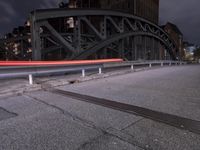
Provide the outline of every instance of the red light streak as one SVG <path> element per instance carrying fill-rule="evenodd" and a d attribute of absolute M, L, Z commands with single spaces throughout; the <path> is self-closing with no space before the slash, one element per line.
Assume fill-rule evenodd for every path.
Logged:
<path fill-rule="evenodd" d="M 93 64 L 106 63 L 117 62 L 121 62 L 124 60 L 120 59 L 102 59 L 98 60 L 86 60 L 70 61 L 0 61 L 0 66 L 37 66 L 54 65 L 76 65 Z"/>

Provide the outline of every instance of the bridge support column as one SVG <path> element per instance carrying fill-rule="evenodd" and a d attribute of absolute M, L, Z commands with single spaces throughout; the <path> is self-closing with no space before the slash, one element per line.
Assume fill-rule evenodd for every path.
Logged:
<path fill-rule="evenodd" d="M 78 19 L 76 21 L 74 31 L 74 44 L 73 42 L 75 49 L 75 53 L 77 53 L 81 52 L 81 26 L 80 21 L 81 23 L 79 16 Z"/>
<path fill-rule="evenodd" d="M 122 40 L 119 40 L 119 55 L 123 60 L 125 58 L 124 51 L 125 53 L 124 46 L 124 39 L 120 39 Z"/>
<path fill-rule="evenodd" d="M 154 38 L 151 38 L 152 46 L 151 45 L 152 53 L 152 60 L 156 60 L 156 52 L 154 44 Z"/>
<path fill-rule="evenodd" d="M 41 45 L 40 32 L 40 25 L 32 20 L 31 32 L 32 38 L 31 36 L 32 40 L 31 39 L 32 43 L 32 59 L 35 60 L 41 60 L 42 58 L 42 54 L 41 49 L 42 49 Z"/>
<path fill-rule="evenodd" d="M 32 52 L 32 60 L 41 60 L 42 58 L 42 45 L 40 35 L 41 29 L 40 24 L 41 26 L 40 22 L 37 22 L 36 19 L 36 12 L 33 12 L 30 17 L 31 27 L 31 36 Z"/>
<path fill-rule="evenodd" d="M 148 60 L 147 56 L 148 58 L 147 53 L 147 40 L 145 35 L 143 38 L 144 47 L 143 54 L 145 56 L 143 56 L 145 60 Z"/>

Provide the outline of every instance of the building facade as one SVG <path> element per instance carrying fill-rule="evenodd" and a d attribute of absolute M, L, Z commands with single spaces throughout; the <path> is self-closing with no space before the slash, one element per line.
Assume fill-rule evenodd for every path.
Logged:
<path fill-rule="evenodd" d="M 149 20 L 154 23 L 158 24 L 159 14 L 159 0 L 71 0 L 69 1 L 69 5 L 70 7 L 83 8 L 96 8 L 109 9 L 126 12 Z"/>
<path fill-rule="evenodd" d="M 167 23 L 165 24 L 167 25 L 162 26 L 166 33 L 167 32 L 171 38 L 174 42 L 176 46 L 178 49 L 179 50 L 175 53 L 179 53 L 177 54 L 178 58 L 178 59 L 183 60 L 185 59 L 185 54 L 183 40 L 183 35 L 179 28 L 174 24 L 169 22 Z"/>

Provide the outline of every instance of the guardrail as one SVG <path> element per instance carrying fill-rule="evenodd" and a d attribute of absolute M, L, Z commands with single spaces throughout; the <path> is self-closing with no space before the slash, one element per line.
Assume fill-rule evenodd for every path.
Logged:
<path fill-rule="evenodd" d="M 161 67 L 165 65 L 171 66 L 174 65 L 182 65 L 186 64 L 186 62 L 180 61 L 173 61 L 163 60 L 165 61 L 161 60 L 155 60 L 153 61 L 125 61 L 118 63 L 114 62 L 116 63 L 108 63 L 104 64 L 104 68 L 120 67 L 131 66 L 131 69 L 134 70 L 134 66 L 147 66 L 151 67 L 155 65 L 160 65 Z"/>
<path fill-rule="evenodd" d="M 33 85 L 33 76 L 46 75 L 50 75 L 56 73 L 64 73 L 76 71 L 82 71 L 82 76 L 85 77 L 85 70 L 95 69 L 99 68 L 99 74 L 100 72 L 101 74 L 101 70 L 100 68 L 102 68 L 104 63 L 118 63 L 124 61 L 121 59 L 104 59 L 100 60 L 90 60 L 70 61 L 32 61 L 34 62 L 26 61 L 0 61 L 0 79 L 12 78 L 23 77 L 28 77 L 29 79 L 29 84 Z"/>
<path fill-rule="evenodd" d="M 0 79 L 12 78 L 23 77 L 28 77 L 29 79 L 29 84 L 33 85 L 33 76 L 46 75 L 50 75 L 56 73 L 64 73 L 76 71 L 81 71 L 82 73 L 82 77 L 85 77 L 85 71 L 87 70 L 98 69 L 98 73 L 102 75 L 102 68 L 126 67 L 130 66 L 131 70 L 134 70 L 134 66 L 142 66 L 140 65 L 151 67 L 154 65 L 158 65 L 162 66 L 167 65 L 171 66 L 172 65 L 180 65 L 185 64 L 185 62 L 171 61 L 124 61 L 121 59 L 104 59 L 102 60 L 92 60 L 72 61 L 33 61 L 35 62 L 22 61 L 18 62 L 14 61 L 10 61 L 4 62 L 6 61 L 0 61 Z"/>

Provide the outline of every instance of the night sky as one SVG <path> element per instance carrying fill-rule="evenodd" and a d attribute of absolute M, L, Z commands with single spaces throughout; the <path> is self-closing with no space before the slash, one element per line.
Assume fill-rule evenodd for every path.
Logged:
<path fill-rule="evenodd" d="M 200 5 L 200 0 L 160 0 L 160 24 L 164 24 L 169 21 L 177 25 L 180 29 L 184 35 L 185 40 L 190 42 L 196 44 L 200 45 L 200 13 L 199 9 Z M 1 36 L 6 33 L 12 31 L 13 27 L 21 25 L 23 25 L 30 11 L 35 9 L 44 8 L 49 8 L 56 7 L 60 0 L 0 0 L 0 36 Z"/>

